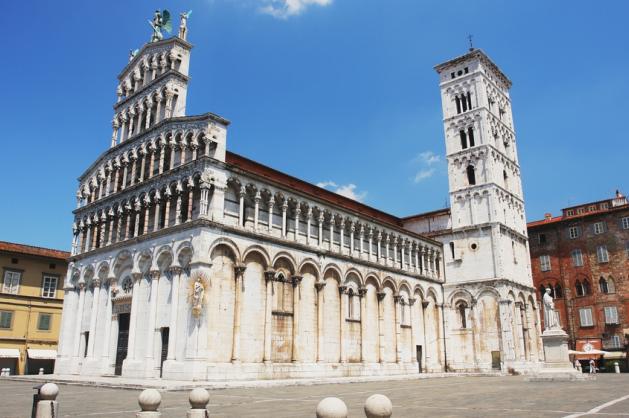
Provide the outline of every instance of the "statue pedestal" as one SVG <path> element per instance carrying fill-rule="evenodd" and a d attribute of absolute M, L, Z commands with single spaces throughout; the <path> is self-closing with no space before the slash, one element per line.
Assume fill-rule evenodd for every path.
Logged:
<path fill-rule="evenodd" d="M 543 332 L 541 337 L 543 342 L 545 361 L 543 367 L 534 374 L 530 376 L 527 380 L 536 382 L 543 381 L 581 381 L 590 379 L 591 377 L 574 368 L 569 358 L 568 347 L 568 335 L 560 328 L 548 329 Z"/>

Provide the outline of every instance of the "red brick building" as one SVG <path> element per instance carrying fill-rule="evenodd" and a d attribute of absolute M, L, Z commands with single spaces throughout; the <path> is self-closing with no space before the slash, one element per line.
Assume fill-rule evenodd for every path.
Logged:
<path fill-rule="evenodd" d="M 540 300 L 545 288 L 551 286 L 562 327 L 570 337 L 571 348 L 583 345 L 585 341 L 601 345 L 604 350 L 618 352 L 615 357 L 621 357 L 621 352 L 626 350 L 626 339 L 629 333 L 629 213 L 629 205 L 626 198 L 618 192 L 614 198 L 575 206 L 563 209 L 561 216 L 553 217 L 548 213 L 543 220 L 531 222 L 527 225 L 530 239 L 530 250 L 534 283 L 540 294 Z"/>

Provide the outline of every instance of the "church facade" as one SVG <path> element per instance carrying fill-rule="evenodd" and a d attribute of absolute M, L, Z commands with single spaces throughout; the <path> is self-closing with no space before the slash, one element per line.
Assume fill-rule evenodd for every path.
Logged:
<path fill-rule="evenodd" d="M 449 247 L 443 236 L 423 229 L 424 217 L 398 218 L 280 172 L 227 150 L 228 120 L 211 113 L 186 117 L 186 98 L 191 45 L 186 40 L 187 29 L 183 21 L 179 36 L 150 42 L 134 55 L 119 76 L 110 147 L 79 177 L 71 257 L 67 275 L 61 331 L 55 374 L 109 375 L 186 380 L 217 380 L 363 376 L 492 369 L 491 358 L 498 349 L 500 366 L 531 368 L 539 361 L 535 292 L 530 286 L 526 233 L 514 142 L 511 157 L 493 149 L 482 134 L 476 135 L 478 148 L 460 152 L 448 147 L 454 212 L 470 213 L 470 217 L 445 222 L 449 234 L 475 240 L 493 264 L 485 266 L 482 260 L 467 264 L 448 259 Z M 491 131 L 476 106 L 465 115 L 450 118 L 445 94 L 454 97 L 442 75 L 447 142 L 463 124 Z M 513 218 L 496 220 L 489 214 L 474 219 L 464 203 L 477 193 L 512 210 Z M 513 174 L 513 190 L 501 190 L 487 175 L 497 158 Z M 479 187 L 459 187 L 457 169 L 472 159 L 478 166 Z M 478 50 L 465 57 L 480 64 L 471 71 L 481 80 L 489 59 Z M 521 257 L 519 265 L 508 265 L 502 247 L 512 248 Z M 479 90 L 464 100 L 486 100 Z M 457 317 L 462 302 L 465 315 Z M 506 134 L 510 131 L 496 122 Z"/>

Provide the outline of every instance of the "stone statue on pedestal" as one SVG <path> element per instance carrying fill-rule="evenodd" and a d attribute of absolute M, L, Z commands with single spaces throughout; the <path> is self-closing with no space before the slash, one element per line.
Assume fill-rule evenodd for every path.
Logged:
<path fill-rule="evenodd" d="M 547 288 L 543 297 L 544 311 L 544 330 L 560 329 L 560 326 L 558 316 L 554 306 L 554 302 L 552 296 L 550 295 L 551 291 L 551 288 Z"/>

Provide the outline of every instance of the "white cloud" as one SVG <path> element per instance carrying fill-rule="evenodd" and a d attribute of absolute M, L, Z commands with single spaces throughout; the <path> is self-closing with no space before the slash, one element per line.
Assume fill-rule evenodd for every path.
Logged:
<path fill-rule="evenodd" d="M 327 6 L 331 4 L 333 0 L 261 0 L 265 4 L 260 9 L 261 12 L 280 19 L 286 19 L 289 17 L 298 15 L 304 12 L 310 5 Z"/>
<path fill-rule="evenodd" d="M 439 162 L 440 160 L 440 156 L 435 154 L 431 151 L 426 151 L 417 155 L 413 160 L 413 162 L 418 162 L 423 163 L 429 166 Z"/>
<path fill-rule="evenodd" d="M 338 185 L 334 182 L 330 181 L 316 183 L 318 187 L 324 188 L 343 196 L 359 202 L 363 202 L 367 195 L 366 191 L 357 192 L 355 184 L 351 183 L 344 185 Z"/>
<path fill-rule="evenodd" d="M 431 177 L 436 173 L 436 169 L 437 168 L 433 167 L 441 162 L 441 157 L 433 152 L 431 151 L 425 151 L 420 153 L 415 157 L 411 160 L 411 164 L 419 166 L 419 170 L 412 179 L 413 183 L 418 183 Z"/>
<path fill-rule="evenodd" d="M 423 169 L 418 172 L 413 179 L 414 183 L 418 183 L 422 181 L 431 177 L 435 173 L 435 169 L 433 168 L 429 168 L 431 169 Z"/>

